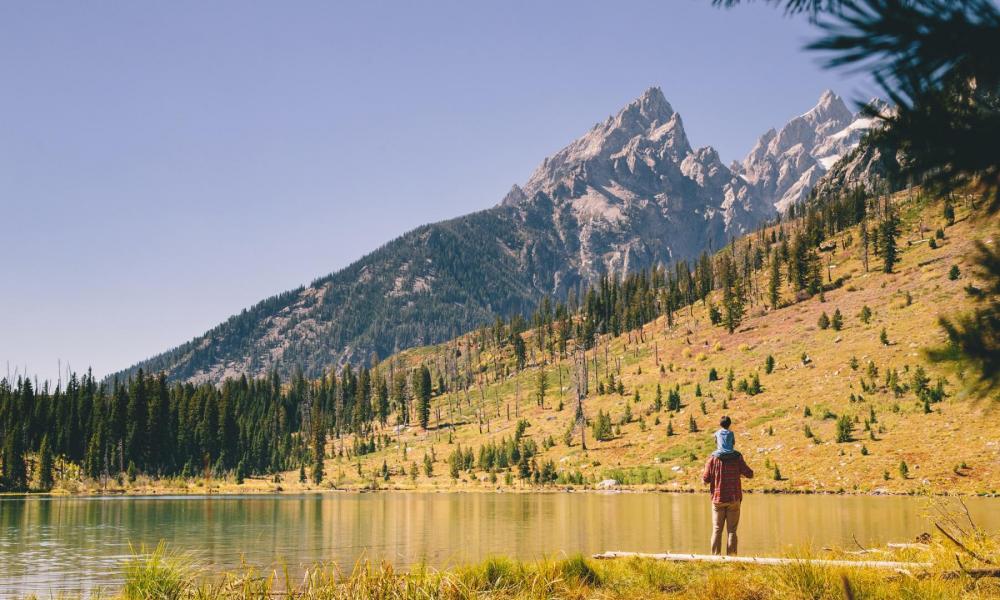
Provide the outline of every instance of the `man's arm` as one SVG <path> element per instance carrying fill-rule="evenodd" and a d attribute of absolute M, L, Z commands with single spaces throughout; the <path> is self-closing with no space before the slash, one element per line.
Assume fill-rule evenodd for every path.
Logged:
<path fill-rule="evenodd" d="M 705 466 L 702 476 L 703 483 L 708 484 L 712 483 L 715 479 L 712 477 L 712 473 L 713 461 L 714 457 L 710 457 Z"/>
<path fill-rule="evenodd" d="M 753 470 L 749 467 L 741 455 L 740 460 L 740 474 L 744 477 L 749 478 L 753 478 L 754 474 Z"/>

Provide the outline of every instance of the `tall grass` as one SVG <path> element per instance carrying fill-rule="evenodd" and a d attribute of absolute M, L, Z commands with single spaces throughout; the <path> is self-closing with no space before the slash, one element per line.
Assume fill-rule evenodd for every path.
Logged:
<path fill-rule="evenodd" d="M 263 598 L 326 599 L 470 599 L 475 598 L 540 600 L 550 598 L 580 599 L 593 598 L 620 599 L 665 598 L 745 600 L 862 598 L 875 600 L 957 598 L 983 599 L 1000 597 L 1000 582 L 994 578 L 945 577 L 945 572 L 954 573 L 951 567 L 935 568 L 934 572 L 909 574 L 853 568 L 830 568 L 804 564 L 771 567 L 739 564 L 666 563 L 645 559 L 594 561 L 578 556 L 566 559 L 525 562 L 493 557 L 480 563 L 446 571 L 419 568 L 399 572 L 391 564 L 362 560 L 347 574 L 327 565 L 308 570 L 296 584 L 272 573 L 267 576 L 248 568 L 216 577 L 216 581 L 198 581 L 188 572 L 175 570 L 156 558 L 131 565 L 120 599 L 240 599 Z"/>
<path fill-rule="evenodd" d="M 142 548 L 137 552 L 130 546 L 132 557 L 124 563 L 125 582 L 120 595 L 124 600 L 142 600 L 146 599 L 167 600 L 179 600 L 187 596 L 192 589 L 197 573 L 188 557 L 167 551 L 165 544 L 161 542 L 151 553 Z"/>
<path fill-rule="evenodd" d="M 666 598 L 735 600 L 820 599 L 891 599 L 1000 598 L 1000 577 L 977 577 L 975 570 L 1000 564 L 1000 540 L 973 527 L 944 523 L 956 542 L 939 533 L 924 547 L 893 551 L 877 550 L 868 555 L 853 558 L 929 563 L 931 567 L 914 572 L 897 572 L 856 567 L 826 567 L 807 562 L 808 555 L 799 555 L 800 562 L 779 566 L 764 566 L 741 563 L 675 563 L 636 558 L 606 561 L 591 560 L 579 555 L 530 563 L 500 556 L 444 571 L 421 566 L 401 571 L 389 563 L 362 559 L 347 573 L 332 564 L 317 565 L 294 577 L 288 570 L 261 570 L 246 564 L 232 571 L 220 573 L 199 570 L 189 557 L 169 552 L 162 544 L 151 552 L 135 552 L 124 566 L 125 583 L 114 597 L 126 600 L 223 600 L 277 598 L 310 600 L 363 599 L 424 599 L 461 600 L 474 598 L 532 600 L 555 598 L 577 600 L 593 598 L 614 599 Z M 847 551 L 829 554 L 831 558 L 848 558 Z"/>

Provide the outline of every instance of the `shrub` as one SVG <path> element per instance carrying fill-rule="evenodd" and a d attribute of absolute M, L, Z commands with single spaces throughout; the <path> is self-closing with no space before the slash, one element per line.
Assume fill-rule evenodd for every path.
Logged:
<path fill-rule="evenodd" d="M 959 267 L 956 265 L 952 265 L 948 273 L 948 278 L 953 281 L 959 279 L 961 274 Z"/>
<path fill-rule="evenodd" d="M 821 314 L 818 320 L 818 326 L 824 330 L 830 327 L 830 320 L 828 316 L 824 310 Z"/>
<path fill-rule="evenodd" d="M 599 441 L 606 441 L 612 438 L 612 425 L 610 415 L 603 412 L 604 411 L 599 411 L 598 415 L 594 422 L 593 429 L 593 437 Z"/>
<path fill-rule="evenodd" d="M 846 443 L 852 441 L 852 436 L 853 424 L 850 418 L 846 415 L 842 415 L 837 421 L 836 430 L 836 439 L 837 443 Z"/>

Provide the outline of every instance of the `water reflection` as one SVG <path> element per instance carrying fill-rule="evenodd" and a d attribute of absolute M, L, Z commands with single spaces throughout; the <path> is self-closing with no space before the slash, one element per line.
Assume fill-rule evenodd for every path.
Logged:
<path fill-rule="evenodd" d="M 263 567 L 287 564 L 293 572 L 320 561 L 336 561 L 347 568 L 360 557 L 383 558 L 401 565 L 423 562 L 436 566 L 448 566 L 499 554 L 531 559 L 567 553 L 612 550 L 704 552 L 709 544 L 710 512 L 706 495 L 561 493 L 557 494 L 410 494 L 406 493 L 300 495 L 296 496 L 109 498 L 7 498 L 0 500 L 0 594 L 9 595 L 14 592 L 93 589 L 97 585 L 112 585 L 118 581 L 120 564 L 133 548 L 152 548 L 162 539 L 172 548 L 189 552 L 207 566 L 234 567 L 244 560 Z M 932 527 L 926 515 L 927 501 L 910 497 L 862 497 L 757 495 L 746 497 L 741 524 L 741 548 L 745 554 L 780 553 L 792 546 L 853 545 L 852 535 L 865 545 L 908 540 Z M 1000 531 L 1000 500 L 972 498 L 967 502 L 975 520 L 985 528 Z"/>

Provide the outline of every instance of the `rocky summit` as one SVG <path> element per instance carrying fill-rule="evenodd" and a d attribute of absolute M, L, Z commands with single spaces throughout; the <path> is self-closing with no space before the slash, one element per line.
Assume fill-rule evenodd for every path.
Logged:
<path fill-rule="evenodd" d="M 659 88 L 650 88 L 639 98 L 594 127 L 584 135 L 542 162 L 523 186 L 513 188 L 501 205 L 517 212 L 526 224 L 543 207 L 557 236 L 551 250 L 563 255 L 566 263 L 554 273 L 556 278 L 546 284 L 552 294 L 568 291 L 564 281 L 592 280 L 600 275 L 693 257 L 708 248 L 724 245 L 731 236 L 742 234 L 775 213 L 772 207 L 760 199 L 751 186 L 722 163 L 717 152 L 710 147 L 692 149 L 679 114 L 674 111 Z"/>
<path fill-rule="evenodd" d="M 827 89 L 811 110 L 791 120 L 779 130 L 772 129 L 762 135 L 738 169 L 739 173 L 765 201 L 781 211 L 805 199 L 816 184 L 838 161 L 857 147 L 862 137 L 872 126 L 872 119 L 862 112 L 852 113 L 841 98 Z"/>
<path fill-rule="evenodd" d="M 713 147 L 692 148 L 681 118 L 655 86 L 540 164 L 523 185 L 515 185 L 494 208 L 412 230 L 341 270 L 257 304 L 189 342 L 129 368 L 162 371 L 173 380 L 206 381 L 277 371 L 285 376 L 299 368 L 312 377 L 337 364 L 367 362 L 405 348 L 442 341 L 504 315 L 528 311 L 547 295 L 562 298 L 605 275 L 693 258 L 753 229 L 810 188 L 829 164 L 856 143 L 864 124 L 835 94 L 825 93 L 817 106 L 778 131 L 767 132 L 741 166 L 726 167 Z"/>

